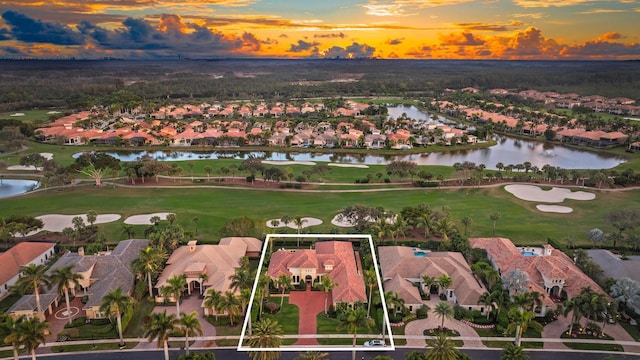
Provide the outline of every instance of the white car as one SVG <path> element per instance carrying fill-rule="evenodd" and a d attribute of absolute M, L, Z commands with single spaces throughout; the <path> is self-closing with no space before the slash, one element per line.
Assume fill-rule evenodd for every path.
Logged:
<path fill-rule="evenodd" d="M 366 347 L 381 347 L 386 346 L 385 342 L 382 340 L 369 340 L 371 341 L 366 341 L 363 345 Z"/>

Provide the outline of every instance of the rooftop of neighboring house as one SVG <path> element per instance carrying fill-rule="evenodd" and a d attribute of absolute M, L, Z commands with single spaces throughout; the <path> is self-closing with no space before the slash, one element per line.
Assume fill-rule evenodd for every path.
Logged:
<path fill-rule="evenodd" d="M 437 278 L 444 274 L 448 275 L 452 281 L 451 288 L 455 289 L 455 294 L 460 304 L 476 304 L 481 295 L 486 292 L 485 288 L 474 276 L 468 264 L 460 252 L 421 252 L 424 256 L 417 256 L 413 248 L 404 246 L 378 246 L 380 266 L 384 281 L 400 276 L 404 279 L 412 279 L 420 281 L 423 275 Z"/>
<path fill-rule="evenodd" d="M 0 264 L 3 264 L 0 268 L 0 284 L 4 284 L 21 272 L 21 267 L 26 266 L 43 254 L 49 251 L 55 247 L 55 243 L 41 242 L 21 242 L 8 250 L 0 254 Z"/>

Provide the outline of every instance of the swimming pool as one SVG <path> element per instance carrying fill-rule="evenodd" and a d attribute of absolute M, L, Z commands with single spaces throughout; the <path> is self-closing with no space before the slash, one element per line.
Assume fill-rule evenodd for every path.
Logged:
<path fill-rule="evenodd" d="M 531 251 L 523 251 L 520 253 L 524 256 L 537 256 L 537 254 L 535 252 Z"/>

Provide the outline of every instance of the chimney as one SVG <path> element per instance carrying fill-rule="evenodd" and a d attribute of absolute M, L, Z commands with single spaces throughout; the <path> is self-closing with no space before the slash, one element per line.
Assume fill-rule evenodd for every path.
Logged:
<path fill-rule="evenodd" d="M 83 256 L 85 256 L 85 252 L 84 247 L 79 247 L 77 251 L 79 256 L 85 257 Z"/>
<path fill-rule="evenodd" d="M 189 246 L 189 252 L 190 254 L 195 252 L 196 248 L 197 240 L 190 240 L 187 245 Z"/>

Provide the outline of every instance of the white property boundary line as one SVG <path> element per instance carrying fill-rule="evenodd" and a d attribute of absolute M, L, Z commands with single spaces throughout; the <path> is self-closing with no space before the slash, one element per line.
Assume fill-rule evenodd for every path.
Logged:
<path fill-rule="evenodd" d="M 382 299 L 383 313 L 383 320 L 390 346 L 380 347 L 366 347 L 362 346 L 352 347 L 337 347 L 333 346 L 319 347 L 303 346 L 305 347 L 285 346 L 277 348 L 255 348 L 242 346 L 246 331 L 248 326 L 249 316 L 251 316 L 251 311 L 247 311 L 245 317 L 238 344 L 237 351 L 296 351 L 300 352 L 309 351 L 389 351 L 395 351 L 395 344 L 392 333 L 389 320 L 388 311 L 385 298 L 376 255 L 371 235 L 356 234 L 352 235 L 348 234 L 268 234 L 264 242 L 257 273 L 250 298 L 249 309 L 253 307 L 259 277 L 263 267 L 264 261 L 270 241 L 275 238 L 305 238 L 328 239 L 367 239 L 369 242 L 372 259 L 376 273 L 378 288 L 379 293 Z M 323 334 L 318 334 L 318 337 L 323 337 Z"/>

